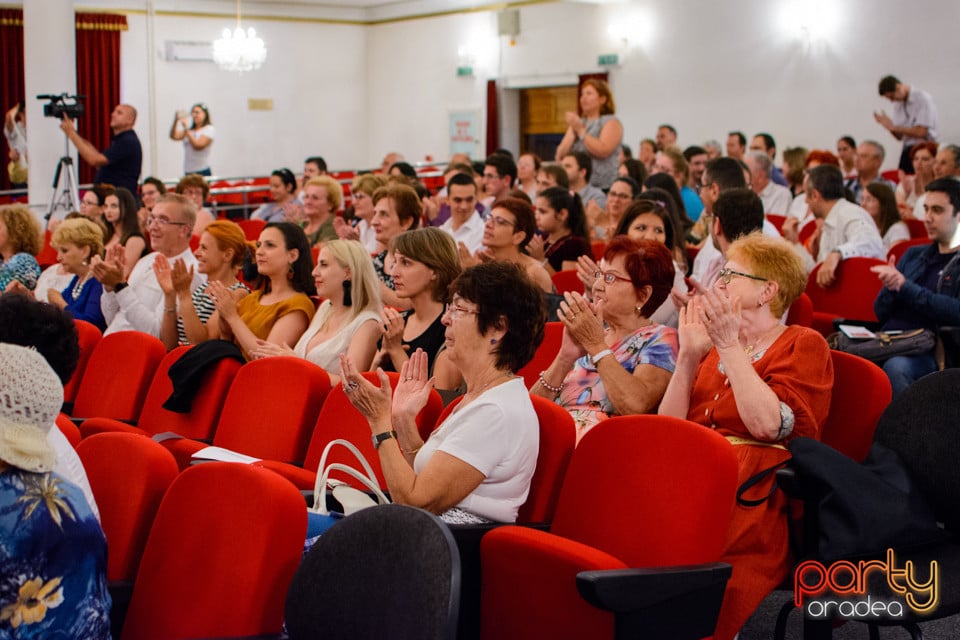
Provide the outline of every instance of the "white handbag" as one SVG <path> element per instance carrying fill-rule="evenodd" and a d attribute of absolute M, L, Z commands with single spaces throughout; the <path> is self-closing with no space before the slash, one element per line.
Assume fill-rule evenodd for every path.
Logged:
<path fill-rule="evenodd" d="M 380 488 L 371 465 L 353 443 L 343 439 L 335 439 L 327 444 L 322 454 L 315 483 L 313 505 L 309 510 L 322 515 L 331 515 L 327 508 L 326 499 L 326 490 L 331 490 L 334 497 L 343 507 L 345 516 L 378 504 L 389 504 L 390 501 Z M 363 468 L 363 472 L 341 463 L 327 463 L 328 453 L 337 445 L 344 446 L 353 453 Z M 376 500 L 366 493 L 338 480 L 329 478 L 330 472 L 335 470 L 345 473 L 359 481 L 375 496 Z"/>

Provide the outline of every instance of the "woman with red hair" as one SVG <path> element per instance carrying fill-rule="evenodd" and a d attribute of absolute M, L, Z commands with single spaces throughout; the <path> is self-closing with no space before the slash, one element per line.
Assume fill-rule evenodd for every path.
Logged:
<path fill-rule="evenodd" d="M 559 163 L 569 152 L 584 151 L 590 155 L 593 165 L 590 174 L 590 185 L 607 190 L 618 175 L 619 161 L 618 157 L 623 137 L 623 126 L 615 115 L 615 105 L 613 96 L 607 81 L 591 78 L 583 82 L 580 88 L 579 106 L 582 116 L 574 112 L 567 112 L 564 116 L 569 127 L 556 151 L 555 159 Z"/>
<path fill-rule="evenodd" d="M 924 214 L 921 196 L 925 193 L 926 185 L 935 179 L 933 168 L 938 149 L 938 143 L 929 141 L 925 141 L 914 145 L 910 151 L 910 157 L 915 173 L 911 176 L 903 174 L 894 194 L 902 217 L 909 218 L 911 215 L 923 220 Z M 920 201 L 919 209 L 916 205 Z"/>

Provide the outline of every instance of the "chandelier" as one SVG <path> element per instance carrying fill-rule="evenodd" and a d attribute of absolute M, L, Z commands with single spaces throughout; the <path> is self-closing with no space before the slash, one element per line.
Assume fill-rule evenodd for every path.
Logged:
<path fill-rule="evenodd" d="M 213 43 L 213 54 L 214 60 L 219 67 L 227 71 L 234 71 L 243 72 L 257 69 L 261 67 L 266 58 L 267 52 L 262 39 L 256 36 L 255 30 L 251 28 L 244 31 L 241 26 L 241 15 L 240 0 L 237 0 L 237 13 L 236 28 L 232 31 L 228 28 L 224 29 L 222 37 Z"/>

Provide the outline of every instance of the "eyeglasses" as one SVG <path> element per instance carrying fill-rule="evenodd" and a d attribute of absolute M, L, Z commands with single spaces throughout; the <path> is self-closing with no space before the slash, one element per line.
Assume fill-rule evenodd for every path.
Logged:
<path fill-rule="evenodd" d="M 449 315 L 450 319 L 456 320 L 460 319 L 466 314 L 478 314 L 479 310 L 473 310 L 467 309 L 456 304 L 445 304 L 444 315 Z"/>
<path fill-rule="evenodd" d="M 734 276 L 744 277 L 750 279 L 763 282 L 769 281 L 768 279 L 753 275 L 733 270 L 728 268 L 723 268 L 718 274 L 718 280 L 722 282 L 725 286 L 729 284 Z"/>
<path fill-rule="evenodd" d="M 607 284 L 612 284 L 618 280 L 632 283 L 631 279 L 620 276 L 612 272 L 607 272 L 605 273 L 597 269 L 594 273 L 594 278 L 597 280 L 602 279 Z"/>
<path fill-rule="evenodd" d="M 159 224 L 163 226 L 185 226 L 188 224 L 185 222 L 180 222 L 172 221 L 166 218 L 160 217 L 148 216 L 146 219 L 146 226 L 148 227 L 155 223 Z"/>
<path fill-rule="evenodd" d="M 632 194 L 625 193 L 619 192 L 615 192 L 611 190 L 607 193 L 608 198 L 614 198 L 626 200 L 633 198 Z"/>
<path fill-rule="evenodd" d="M 491 215 L 486 221 L 491 222 L 496 226 L 507 226 L 514 227 L 516 226 L 516 222 L 507 219 L 499 216 L 495 216 Z"/>

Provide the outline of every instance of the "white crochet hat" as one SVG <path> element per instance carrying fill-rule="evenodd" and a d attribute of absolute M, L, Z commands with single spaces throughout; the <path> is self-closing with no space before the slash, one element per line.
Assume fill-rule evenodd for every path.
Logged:
<path fill-rule="evenodd" d="M 55 455 L 47 440 L 48 432 L 54 424 L 63 401 L 63 387 L 58 377 L 43 357 L 33 349 L 11 344 L 0 344 L 0 460 L 20 469 L 39 473 L 51 471 L 55 463 Z"/>

